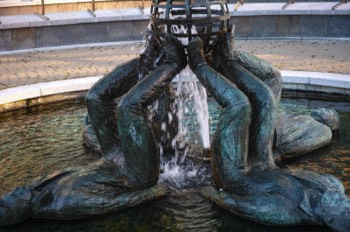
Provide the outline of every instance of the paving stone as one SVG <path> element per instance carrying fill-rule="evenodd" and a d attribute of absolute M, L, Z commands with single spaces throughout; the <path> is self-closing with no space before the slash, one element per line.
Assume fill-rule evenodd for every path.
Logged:
<path fill-rule="evenodd" d="M 57 50 L 35 51 L 20 53 L 6 54 L 0 54 L 0 89 L 28 84 L 67 79 L 88 76 L 103 75 L 109 72 L 122 62 L 135 58 L 144 48 L 143 43 L 128 44 L 75 48 Z M 239 40 L 235 40 L 235 47 L 240 50 L 250 52 L 272 63 L 282 70 L 327 72 L 334 73 L 350 74 L 350 40 Z"/>

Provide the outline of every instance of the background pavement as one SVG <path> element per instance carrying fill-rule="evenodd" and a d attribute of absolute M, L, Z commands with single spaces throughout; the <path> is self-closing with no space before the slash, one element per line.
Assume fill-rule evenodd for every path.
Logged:
<path fill-rule="evenodd" d="M 55 49 L 49 48 L 35 50 L 17 51 L 12 53 L 4 52 L 0 52 L 0 90 L 23 85 L 59 80 L 71 79 L 79 77 L 102 75 L 106 74 L 121 63 L 136 57 L 144 48 L 143 43 L 137 42 L 125 44 L 113 44 L 77 47 L 68 47 Z M 350 74 L 350 40 L 343 40 L 336 39 L 332 40 L 236 40 L 235 47 L 240 50 L 250 52 L 270 62 L 282 70 L 325 72 L 333 73 Z"/>

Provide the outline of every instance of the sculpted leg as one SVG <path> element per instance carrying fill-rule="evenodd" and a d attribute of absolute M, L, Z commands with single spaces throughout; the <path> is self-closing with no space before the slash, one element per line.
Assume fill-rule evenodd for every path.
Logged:
<path fill-rule="evenodd" d="M 131 182 L 136 185 L 149 186 L 156 184 L 158 179 L 160 161 L 159 152 L 154 135 L 152 126 L 146 111 L 147 107 L 159 98 L 159 97 L 168 86 L 172 80 L 186 65 L 186 57 L 183 49 L 179 41 L 174 36 L 166 35 L 165 57 L 164 64 L 155 69 L 124 96 L 119 103 L 117 110 L 117 122 L 120 141 L 120 147 L 124 157 L 117 156 L 112 162 L 119 164 L 129 173 L 132 178 Z"/>
<path fill-rule="evenodd" d="M 101 148 L 102 154 L 105 158 L 110 159 L 116 155 L 119 143 L 117 128 L 117 121 L 115 113 L 115 104 L 114 100 L 124 94 L 136 84 L 138 80 L 138 76 L 137 67 L 139 59 L 135 59 L 117 67 L 110 73 L 98 81 L 87 93 L 86 98 L 87 107 L 91 123 Z"/>
<path fill-rule="evenodd" d="M 201 192 L 202 196 L 206 197 L 223 208 L 235 214 L 266 225 L 303 225 L 307 224 L 320 225 L 327 225 L 336 231 L 349 231 L 350 227 L 350 200 L 344 193 L 344 189 L 336 178 L 328 175 L 320 175 L 315 173 L 276 168 L 272 160 L 272 144 L 273 130 L 275 125 L 276 105 L 275 99 L 279 100 L 279 92 L 277 87 L 274 92 L 262 80 L 236 62 L 233 57 L 232 50 L 224 44 L 217 46 L 213 53 L 213 67 L 235 84 L 249 99 L 252 109 L 252 120 L 250 128 L 248 156 L 248 163 L 251 168 L 244 170 L 239 170 L 235 163 L 235 159 L 226 159 L 224 163 L 217 162 L 217 157 L 225 157 L 228 153 L 236 154 L 234 147 L 230 147 L 231 139 L 235 137 L 235 131 L 229 125 L 229 121 L 219 121 L 218 130 L 222 130 L 220 134 L 225 134 L 226 138 L 215 142 L 223 143 L 215 146 L 231 148 L 231 151 L 214 149 L 214 162 L 217 168 L 212 171 L 214 176 L 218 174 L 217 170 L 226 170 L 231 164 L 231 172 L 228 178 L 225 172 L 219 173 L 222 183 L 216 181 L 216 188 L 224 187 L 220 191 L 212 187 L 204 187 Z M 204 84 L 217 100 L 229 93 L 224 86 L 219 85 L 218 75 L 209 75 L 210 71 L 207 67 L 200 49 L 196 50 L 192 43 L 188 46 L 190 62 L 199 78 Z M 228 120 L 235 121 L 236 117 L 230 117 L 229 114 L 235 115 L 234 111 L 227 113 L 225 107 L 223 115 Z M 242 148 L 247 142 L 242 140 L 241 144 Z M 235 130 L 240 130 L 240 124 Z M 235 105 L 234 102 L 225 104 Z M 232 97 L 231 101 L 238 101 Z M 226 82 L 225 86 L 230 86 Z"/>
<path fill-rule="evenodd" d="M 232 48 L 230 46 L 231 36 L 230 32 L 225 34 L 224 42 L 220 43 L 214 51 L 213 54 L 213 67 L 217 70 L 232 82 L 248 97 L 252 107 L 252 117 L 249 139 L 249 145 L 248 166 L 254 166 L 264 164 L 270 166 L 274 166 L 272 148 L 275 129 L 275 122 L 277 111 L 277 106 L 274 93 L 271 90 L 263 81 L 243 67 L 234 60 Z M 280 90 L 276 90 L 277 97 L 279 100 Z"/>
<path fill-rule="evenodd" d="M 29 186 L 17 188 L 13 192 L 6 195 L 0 200 L 0 226 L 18 223 L 29 218 L 46 218 L 67 220 L 83 218 L 112 212 L 141 203 L 159 198 L 165 195 L 167 188 L 163 185 L 156 185 L 159 173 L 159 156 L 152 130 L 152 126 L 148 120 L 146 107 L 157 99 L 175 76 L 186 64 L 185 54 L 182 46 L 176 38 L 171 36 L 166 36 L 165 60 L 158 68 L 146 75 L 144 79 L 136 84 L 121 100 L 117 109 L 117 121 L 114 125 L 118 126 L 117 130 L 119 134 L 117 146 L 110 141 L 105 143 L 116 148 L 116 153 L 113 157 L 108 153 L 98 162 L 81 167 L 74 167 L 52 173 L 38 178 Z M 113 74 L 115 78 L 122 80 L 113 85 L 118 95 L 124 91 L 120 88 L 129 86 L 125 78 L 130 77 L 131 81 L 135 79 L 135 60 L 123 66 L 123 70 L 117 68 Z M 108 99 L 112 96 L 119 97 L 108 92 L 111 80 L 107 77 L 101 80 L 101 85 L 105 87 L 102 96 Z M 91 107 L 99 101 L 92 101 L 87 102 Z M 90 93 L 88 99 L 93 96 L 96 86 Z M 112 111 L 103 115 L 110 117 Z M 108 138 L 104 133 L 101 138 Z"/>
<path fill-rule="evenodd" d="M 100 146 L 103 157 L 110 160 L 117 154 L 117 148 L 120 144 L 118 137 L 116 113 L 115 111 L 116 107 L 115 100 L 125 94 L 152 70 L 154 69 L 156 64 L 155 60 L 159 59 L 161 50 L 160 45 L 156 40 L 154 36 L 151 35 L 147 48 L 140 57 L 122 64 L 117 67 L 111 72 L 102 78 L 91 87 L 86 96 L 87 107 L 90 121 Z"/>
<path fill-rule="evenodd" d="M 244 52 L 245 51 L 234 50 L 233 59 L 237 63 L 244 68 L 257 77 L 262 81 L 270 88 L 274 95 L 276 103 L 278 104 L 280 100 L 282 89 L 282 79 L 280 71 L 275 67 L 269 63 L 257 57 L 250 53 Z M 230 49 L 233 49 L 232 44 Z M 232 39 L 234 38 L 229 38 Z"/>
<path fill-rule="evenodd" d="M 200 81 L 203 85 L 224 109 L 220 117 L 217 130 L 212 143 L 212 148 L 213 152 L 212 163 L 213 173 L 216 184 L 220 188 L 225 187 L 225 183 L 228 183 L 237 171 L 242 171 L 246 166 L 248 147 L 248 140 L 251 114 L 251 110 L 249 102 L 247 98 L 235 85 L 209 66 L 206 62 L 203 53 L 202 44 L 200 40 L 193 40 L 188 46 L 188 50 L 190 66 Z"/>

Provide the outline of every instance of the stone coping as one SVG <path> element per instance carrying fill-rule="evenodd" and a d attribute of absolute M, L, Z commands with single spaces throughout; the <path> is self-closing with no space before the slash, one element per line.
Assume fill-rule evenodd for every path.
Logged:
<path fill-rule="evenodd" d="M 12 88 L 8 88 L 0 91 L 0 105 L 29 99 L 42 97 L 73 92 L 84 91 L 88 90 L 97 80 L 101 78 L 101 76 L 95 76 L 91 77 L 79 78 L 74 79 L 54 81 L 35 84 L 25 85 Z"/>
<path fill-rule="evenodd" d="M 142 8 L 129 8 L 127 9 L 98 10 L 94 12 L 96 17 L 93 16 L 86 11 L 74 12 L 48 13 L 44 15 L 48 18 L 48 20 L 34 14 L 10 16 L 0 16 L 0 29 L 7 29 L 33 27 L 37 27 L 59 25 L 63 25 L 100 22 L 134 20 L 148 20 L 150 15 L 150 8 L 140 9 Z M 273 15 L 350 15 L 350 3 L 342 4 L 334 10 L 331 9 L 339 2 L 304 2 L 288 5 L 283 11 L 282 9 L 285 3 L 246 3 L 238 7 L 235 12 L 235 4 L 228 4 L 232 17 L 237 16 L 250 16 Z"/>
<path fill-rule="evenodd" d="M 350 75 L 330 73 L 311 72 L 295 71 L 291 71 L 283 70 L 282 72 L 281 70 L 283 84 L 300 84 L 320 86 L 343 89 L 350 89 Z"/>
<path fill-rule="evenodd" d="M 20 86 L 3 90 L 0 91 L 0 105 L 36 98 L 82 91 L 87 91 L 96 81 L 103 76 L 94 76 L 92 77 L 78 78 L 74 79 L 64 80 L 28 85 Z M 282 78 L 282 82 L 285 89 L 293 89 L 293 86 L 299 86 L 294 89 L 307 91 L 310 90 L 319 92 L 343 94 L 350 91 L 350 75 L 328 73 L 310 72 L 293 71 L 281 70 Z M 315 88 L 310 88 L 311 85 Z"/>
<path fill-rule="evenodd" d="M 75 12 L 53 13 L 44 14 L 49 20 L 40 17 L 34 14 L 25 15 L 7 16 L 0 16 L 0 21 L 2 22 L 0 25 L 0 29 L 7 29 L 22 28 L 35 27 L 50 26 L 65 25 L 87 23 L 91 23 L 113 21 L 140 20 L 149 20 L 149 14 L 143 14 L 141 8 L 130 8 L 128 9 L 102 10 L 98 10 L 94 12 L 97 17 L 94 17 L 86 11 Z"/>
<path fill-rule="evenodd" d="M 0 7 L 7 7 L 22 6 L 41 5 L 41 0 L 3 0 L 1 1 L 0 2 Z M 53 4 L 57 4 L 76 3 L 91 3 L 91 0 L 45 0 L 45 5 Z M 95 0 L 95 2 L 102 2 L 107 0 Z"/>
<path fill-rule="evenodd" d="M 233 9 L 236 7 L 229 3 L 229 9 L 232 16 L 242 16 L 265 15 L 346 15 L 350 14 L 350 4 L 341 4 L 334 10 L 331 9 L 340 2 L 297 2 L 287 6 L 286 7 L 286 3 L 246 3 L 242 5 L 239 5 L 236 11 Z M 285 10 L 281 9 L 285 6 Z"/>

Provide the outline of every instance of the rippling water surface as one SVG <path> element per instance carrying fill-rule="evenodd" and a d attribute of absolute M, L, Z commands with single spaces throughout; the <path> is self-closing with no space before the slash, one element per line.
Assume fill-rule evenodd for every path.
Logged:
<path fill-rule="evenodd" d="M 86 110 L 84 104 L 80 101 L 76 101 L 32 108 L 28 111 L 17 111 L 0 115 L 0 195 L 10 191 L 16 186 L 30 184 L 35 177 L 60 169 L 71 166 L 84 165 L 99 158 L 84 150 L 81 133 L 83 122 L 83 115 Z M 299 231 L 330 231 L 326 228 L 312 227 L 300 227 L 282 228 L 266 227 L 231 215 L 213 205 L 196 194 L 194 190 L 188 186 L 184 189 L 175 190 L 165 199 L 129 209 L 113 214 L 96 217 L 86 220 L 71 221 L 67 222 L 48 220 L 30 220 L 19 225 L 6 228 L 0 228 L 0 231 L 248 231 L 280 231 L 284 232 Z M 320 106 L 336 108 L 341 118 L 341 128 L 337 137 L 330 146 L 297 159 L 290 161 L 285 165 L 292 167 L 297 167 L 322 173 L 330 173 L 341 179 L 345 186 L 348 195 L 350 192 L 350 103 L 340 103 L 284 99 L 281 107 L 281 111 L 310 114 L 310 107 Z M 213 133 L 219 112 L 218 105 L 211 100 L 210 106 L 211 124 Z M 293 107 L 295 103 L 299 103 L 300 107 Z M 191 180 L 192 185 L 196 182 Z"/>

